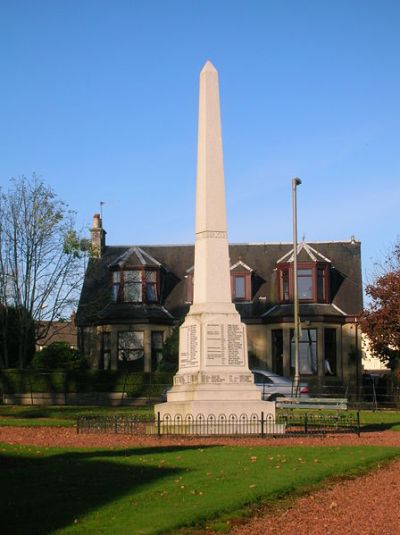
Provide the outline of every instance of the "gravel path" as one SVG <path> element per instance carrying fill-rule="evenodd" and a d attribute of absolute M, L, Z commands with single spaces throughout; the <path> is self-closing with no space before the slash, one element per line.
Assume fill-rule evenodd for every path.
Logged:
<path fill-rule="evenodd" d="M 360 438 L 356 434 L 342 435 L 332 435 L 321 437 L 275 438 L 262 438 L 256 437 L 242 438 L 230 438 L 218 437 L 214 438 L 188 437 L 159 437 L 142 435 L 88 434 L 77 434 L 76 429 L 64 427 L 11 427 L 5 426 L 0 428 L 0 442 L 6 442 L 12 444 L 21 444 L 51 447 L 138 447 L 142 446 L 159 447 L 171 445 L 218 445 L 269 446 L 333 446 L 346 445 L 351 446 L 355 445 L 400 446 L 400 432 L 391 431 L 362 433 Z"/>
<path fill-rule="evenodd" d="M 319 491 L 297 499 L 289 510 L 278 513 L 269 514 L 266 510 L 260 518 L 254 518 L 244 525 L 232 529 L 229 535 L 363 535 L 400 535 L 400 461 L 395 461 L 389 465 L 356 479 L 341 482 Z"/>
<path fill-rule="evenodd" d="M 289 509 L 269 511 L 266 507 L 258 517 L 231 529 L 230 535 L 400 535 L 400 461 L 395 461 L 377 470 L 353 480 L 342 481 L 293 501 Z M 350 445 L 400 446 L 400 433 L 387 431 L 376 433 L 363 433 L 360 438 L 355 435 L 334 435 L 323 437 L 311 437 L 276 439 L 245 438 L 183 438 L 115 435 L 78 435 L 73 428 L 25 427 L 0 427 L 0 442 L 50 447 L 54 446 L 73 447 L 103 447 L 107 448 L 148 446 L 157 447 L 172 445 L 214 445 L 221 444 L 253 446 L 329 446 Z"/>

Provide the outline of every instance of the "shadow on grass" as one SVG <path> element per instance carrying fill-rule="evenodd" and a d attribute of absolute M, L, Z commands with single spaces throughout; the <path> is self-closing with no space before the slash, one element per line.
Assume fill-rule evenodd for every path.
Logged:
<path fill-rule="evenodd" d="M 21 449 L 21 454 L 11 455 L 3 450 L 0 456 L 0 508 L 2 531 L 5 535 L 39 534 L 43 535 L 72 524 L 80 517 L 127 494 L 133 497 L 142 487 L 172 475 L 181 473 L 181 469 L 144 464 L 140 464 L 140 457 L 174 451 L 198 448 L 166 447 L 108 451 L 102 450 L 48 454 L 45 450 L 32 448 L 30 454 Z M 130 458 L 132 462 L 125 462 L 120 458 Z"/>
<path fill-rule="evenodd" d="M 376 432 L 388 430 L 400 430 L 400 419 L 399 421 L 393 422 L 377 423 L 363 424 L 361 427 L 361 431 L 364 432 Z"/>

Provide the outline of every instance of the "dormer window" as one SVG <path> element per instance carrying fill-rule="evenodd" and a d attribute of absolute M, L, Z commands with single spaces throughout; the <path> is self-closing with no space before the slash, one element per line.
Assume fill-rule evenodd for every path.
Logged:
<path fill-rule="evenodd" d="M 300 302 L 316 302 L 325 303 L 329 301 L 329 276 L 331 261 L 305 242 L 298 244 L 297 255 L 298 264 L 297 267 L 297 278 L 298 294 Z M 278 279 L 278 289 L 281 302 L 293 302 L 294 289 L 293 286 L 293 267 L 294 255 L 293 249 L 280 258 L 277 263 Z"/>
<path fill-rule="evenodd" d="M 301 302 L 317 302 L 324 303 L 329 301 L 329 264 L 325 263 L 299 263 L 297 271 L 298 295 Z M 277 265 L 278 273 L 278 281 L 280 302 L 292 302 L 294 293 L 293 284 L 293 264 L 289 263 L 285 263 Z"/>
<path fill-rule="evenodd" d="M 114 302 L 135 303 L 154 303 L 158 301 L 158 283 L 159 273 L 158 269 L 142 268 L 136 268 L 128 269 L 113 271 L 113 291 L 112 293 Z"/>
<path fill-rule="evenodd" d="M 236 302 L 245 301 L 250 301 L 252 298 L 252 271 L 253 271 L 250 267 L 240 260 L 238 262 L 231 266 L 231 282 L 232 300 Z"/>
<path fill-rule="evenodd" d="M 112 300 L 116 303 L 156 303 L 159 299 L 159 280 L 161 264 L 148 253 L 141 248 L 135 246 L 126 250 L 114 263 L 108 266 L 112 272 Z"/>
<path fill-rule="evenodd" d="M 243 262 L 240 259 L 236 264 L 232 265 L 230 270 L 231 274 L 231 291 L 232 301 L 238 302 L 243 301 L 251 301 L 252 297 L 252 274 L 253 270 Z M 192 303 L 193 301 L 194 265 L 186 271 L 185 280 L 185 303 Z"/>

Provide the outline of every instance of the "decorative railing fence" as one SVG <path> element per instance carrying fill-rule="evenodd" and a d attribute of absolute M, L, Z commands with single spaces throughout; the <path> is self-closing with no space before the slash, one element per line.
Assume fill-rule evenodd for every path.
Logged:
<path fill-rule="evenodd" d="M 282 414 L 278 416 L 278 421 L 286 423 L 286 435 L 320 435 L 336 433 L 355 433 L 360 435 L 360 415 L 359 411 L 351 413 L 343 411 L 335 414 L 315 413 L 308 413 L 300 414 L 295 412 L 291 413 Z"/>
<path fill-rule="evenodd" d="M 137 435 L 148 434 L 162 436 L 184 435 L 189 436 L 246 436 L 250 435 L 263 437 L 317 435 L 341 433 L 355 433 L 360 435 L 360 421 L 359 412 L 352 413 L 328 415 L 311 413 L 299 414 L 286 414 L 280 415 L 275 419 L 270 415 L 248 415 L 221 414 L 217 416 L 211 415 L 206 417 L 202 414 L 182 416 L 178 414 L 174 416 L 166 415 L 162 418 L 159 413 L 154 419 L 146 420 L 126 416 L 110 417 L 84 416 L 79 417 L 77 421 L 77 433 L 115 433 Z"/>

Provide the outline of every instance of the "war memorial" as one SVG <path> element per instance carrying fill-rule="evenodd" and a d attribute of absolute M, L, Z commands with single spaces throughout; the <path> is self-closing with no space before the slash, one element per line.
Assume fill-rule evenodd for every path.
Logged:
<path fill-rule="evenodd" d="M 168 393 L 167 402 L 155 406 L 155 412 L 162 417 L 179 415 L 184 418 L 189 415 L 195 418 L 201 415 L 205 418 L 222 415 L 248 418 L 263 414 L 271 418 L 275 417 L 275 403 L 262 401 L 262 392 L 254 385 L 253 376 L 248 366 L 246 329 L 232 301 L 230 283 L 230 267 L 227 232 L 222 140 L 220 113 L 218 72 L 208 60 L 200 74 L 199 102 L 195 237 L 194 291 L 192 304 L 179 333 L 179 369 L 174 378 L 174 385 Z"/>

